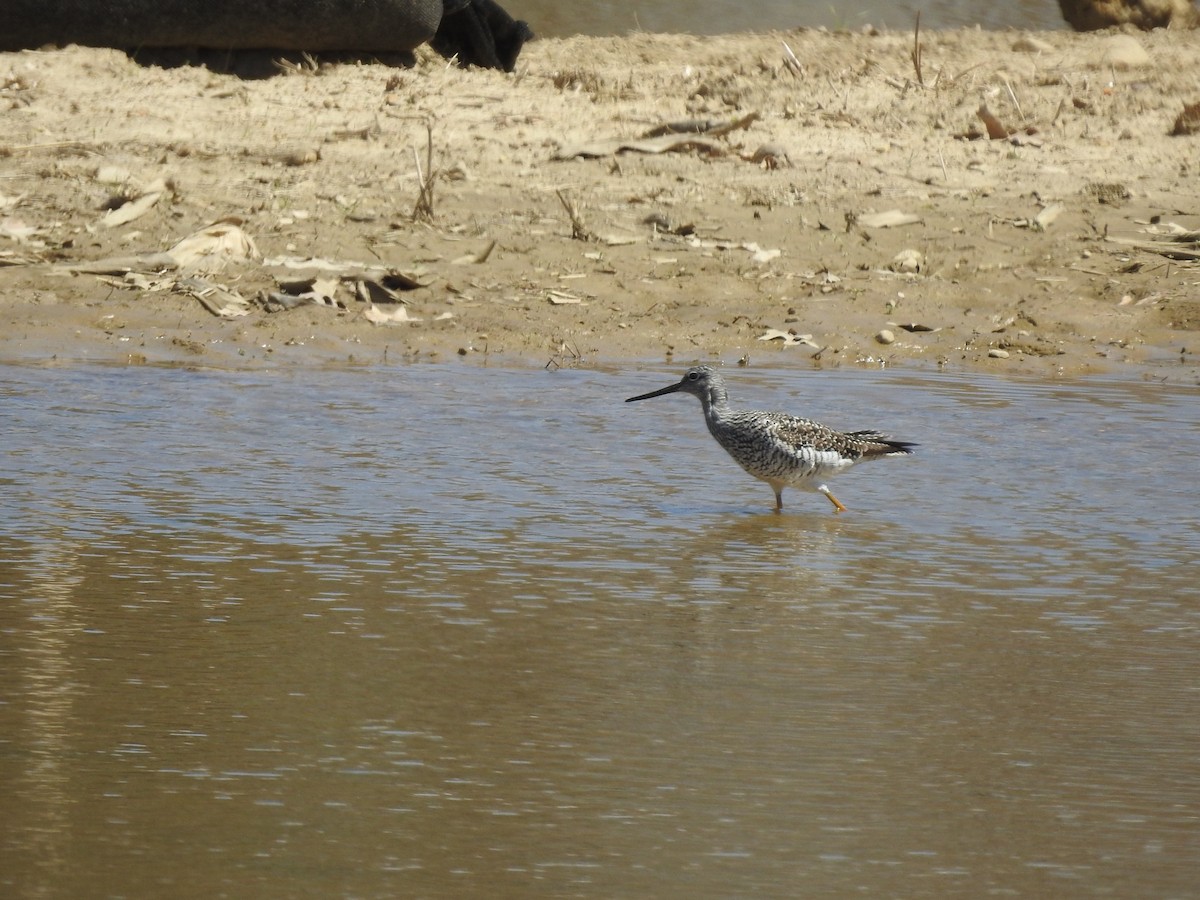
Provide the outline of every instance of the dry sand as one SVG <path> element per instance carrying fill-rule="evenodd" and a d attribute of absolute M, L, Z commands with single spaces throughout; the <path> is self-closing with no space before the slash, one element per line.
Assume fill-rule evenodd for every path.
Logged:
<path fill-rule="evenodd" d="M 315 365 L 468 358 L 564 366 L 637 360 L 816 361 L 823 365 L 924 363 L 1044 375 L 1113 372 L 1200 382 L 1200 273 L 1196 235 L 1170 238 L 1170 228 L 1200 229 L 1200 136 L 1170 136 L 1177 115 L 1200 98 L 1200 60 L 1192 33 L 1017 35 L 970 30 L 922 34 L 919 84 L 911 34 L 843 34 L 809 31 L 700 38 L 653 35 L 540 41 L 526 46 L 516 74 L 457 70 L 423 48 L 413 69 L 343 63 L 252 81 L 199 68 L 143 68 L 116 51 L 79 48 L 0 54 L 0 361 L 79 360 L 224 366 Z M 216 274 L 164 269 L 162 253 L 211 223 L 233 217 L 254 243 L 258 257 L 228 261 Z M 595 158 L 555 158 L 591 141 L 636 140 L 658 125 L 689 118 L 743 126 L 666 153 L 606 152 Z M 358 280 L 379 280 L 385 272 L 405 273 L 421 285 L 403 293 L 405 322 L 372 323 Z M 308 258 L 333 264 L 317 287 L 336 302 L 268 312 L 259 301 L 317 269 Z M 251 303 L 245 315 L 221 319 L 185 288 L 220 284 Z M 159 183 L 158 199 L 125 224 L 107 225 L 105 212 Z M 414 216 L 428 159 L 433 163 L 431 219 Z M 986 139 L 981 103 L 1016 136 Z M 895 210 L 915 222 L 882 228 L 872 216 Z M 93 262 L 135 257 L 96 275 Z M 563 200 L 578 211 L 576 236 Z M 800 65 L 786 63 L 785 41 Z"/>

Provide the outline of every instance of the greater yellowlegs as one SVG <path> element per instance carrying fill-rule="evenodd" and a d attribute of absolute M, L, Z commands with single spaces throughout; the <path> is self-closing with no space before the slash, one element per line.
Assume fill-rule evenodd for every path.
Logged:
<path fill-rule="evenodd" d="M 679 382 L 659 390 L 630 398 L 625 402 L 634 402 L 680 391 L 694 395 L 701 401 L 709 431 L 721 446 L 751 475 L 768 483 L 775 492 L 776 510 L 782 510 L 782 489 L 786 486 L 814 489 L 825 495 L 839 512 L 847 510 L 831 493 L 824 480 L 863 460 L 911 454 L 916 444 L 894 440 L 876 431 L 839 432 L 812 421 L 781 413 L 748 410 L 738 411 L 730 407 L 723 377 L 710 366 L 697 366 L 687 370 Z"/>

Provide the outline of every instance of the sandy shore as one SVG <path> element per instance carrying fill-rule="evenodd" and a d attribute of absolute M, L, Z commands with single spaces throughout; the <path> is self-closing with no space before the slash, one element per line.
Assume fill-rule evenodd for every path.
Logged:
<path fill-rule="evenodd" d="M 142 68 L 117 51 L 76 48 L 0 55 L 0 361 L 87 360 L 232 366 L 344 364 L 487 357 L 541 365 L 609 363 L 625 360 L 817 361 L 820 365 L 924 363 L 1038 374 L 1120 372 L 1200 383 L 1200 246 L 1181 231 L 1200 229 L 1200 136 L 1170 134 L 1200 75 L 1191 34 L 922 33 L 919 80 L 911 35 L 796 32 L 701 38 L 656 35 L 541 41 L 527 46 L 515 75 L 457 69 L 422 49 L 415 69 L 342 64 L 249 81 L 196 68 Z M 670 137 L 636 143 L 659 124 L 706 120 L 718 129 L 666 150 Z M 200 260 L 172 247 L 221 220 L 227 243 Z M 983 104 L 1011 136 L 987 139 Z"/>

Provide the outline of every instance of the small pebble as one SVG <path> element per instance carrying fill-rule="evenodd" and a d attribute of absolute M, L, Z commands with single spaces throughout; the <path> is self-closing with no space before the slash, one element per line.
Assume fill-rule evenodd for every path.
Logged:
<path fill-rule="evenodd" d="M 895 335 L 890 329 L 882 329 L 875 337 L 876 341 L 885 345 L 892 344 L 895 340 Z"/>
<path fill-rule="evenodd" d="M 100 166 L 95 173 L 95 180 L 100 183 L 105 184 L 122 184 L 131 180 L 133 175 L 127 170 L 116 166 Z"/>
<path fill-rule="evenodd" d="M 1054 46 L 1045 41 L 1030 35 L 1023 35 L 1013 43 L 1011 50 L 1018 52 L 1046 54 L 1054 53 Z"/>
<path fill-rule="evenodd" d="M 1009 351 L 997 348 L 989 350 L 989 358 L 1006 359 L 1010 357 Z"/>
<path fill-rule="evenodd" d="M 905 249 L 895 256 L 890 266 L 891 270 L 901 273 L 920 273 L 924 268 L 924 257 L 920 252 L 914 249 Z"/>
<path fill-rule="evenodd" d="M 1176 119 L 1170 135 L 1174 136 L 1195 134 L 1200 131 L 1200 103 L 1195 103 L 1186 106 Z"/>
<path fill-rule="evenodd" d="M 1100 45 L 1102 52 L 1097 68 L 1114 68 L 1118 70 L 1125 70 L 1147 66 L 1151 64 L 1150 56 L 1137 39 L 1130 35 L 1124 34 L 1118 34 L 1107 38 Z"/>

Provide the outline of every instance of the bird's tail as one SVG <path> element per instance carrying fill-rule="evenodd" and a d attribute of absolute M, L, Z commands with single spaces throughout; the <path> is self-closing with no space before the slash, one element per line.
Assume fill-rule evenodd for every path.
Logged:
<path fill-rule="evenodd" d="M 864 458 L 872 458 L 912 454 L 918 445 L 911 442 L 897 441 L 878 431 L 867 430 L 863 431 L 850 432 L 850 436 L 868 444 L 864 454 Z"/>

